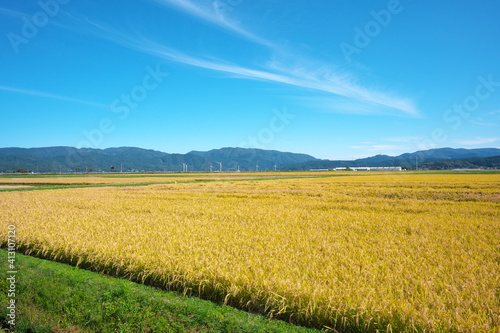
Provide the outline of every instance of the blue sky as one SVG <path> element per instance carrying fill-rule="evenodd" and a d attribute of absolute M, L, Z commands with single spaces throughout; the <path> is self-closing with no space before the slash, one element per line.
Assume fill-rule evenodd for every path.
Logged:
<path fill-rule="evenodd" d="M 433 1 L 269 0 L 166 0 L 106 1 L 43 0 L 39 1 L 4 1 L 0 3 L 0 83 L 1 147 L 71 146 L 99 148 L 133 146 L 175 153 L 226 147 L 250 147 L 307 153 L 319 158 L 348 159 L 383 154 L 393 155 L 438 147 L 500 147 L 500 2 L 495 0 L 469 1 L 453 0 Z"/>

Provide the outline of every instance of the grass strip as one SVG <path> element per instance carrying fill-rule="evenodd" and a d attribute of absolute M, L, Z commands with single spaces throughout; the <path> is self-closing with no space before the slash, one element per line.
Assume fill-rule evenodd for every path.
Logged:
<path fill-rule="evenodd" d="M 6 305 L 11 299 L 8 295 L 9 283 L 6 279 L 7 268 L 3 269 L 0 285 L 0 299 L 2 306 L 0 310 L 1 329 L 5 332 L 167 332 L 314 332 L 317 330 L 295 326 L 291 324 L 238 310 L 231 307 L 217 304 L 197 298 L 184 296 L 175 292 L 166 291 L 88 271 L 67 265 L 23 255 L 16 254 L 17 279 L 15 288 L 16 298 L 16 326 L 12 327 L 8 322 Z M 7 252 L 0 249 L 0 256 L 3 267 L 7 267 Z"/>

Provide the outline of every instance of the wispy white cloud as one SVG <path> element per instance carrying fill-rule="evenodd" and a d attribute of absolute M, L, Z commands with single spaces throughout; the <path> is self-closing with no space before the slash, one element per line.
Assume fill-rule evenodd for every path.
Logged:
<path fill-rule="evenodd" d="M 386 114 L 419 117 L 420 113 L 411 99 L 400 97 L 394 94 L 364 87 L 356 82 L 350 74 L 335 69 L 331 66 L 323 64 L 318 61 L 297 56 L 291 52 L 280 50 L 269 42 L 252 34 L 226 17 L 225 13 L 218 13 L 213 7 L 213 2 L 200 4 L 187 0 L 153 0 L 159 4 L 180 10 L 194 17 L 214 24 L 250 40 L 267 46 L 272 56 L 269 61 L 253 67 L 245 66 L 216 58 L 189 54 L 184 53 L 153 40 L 92 21 L 87 19 L 83 21 L 79 18 L 84 33 L 88 33 L 126 47 L 164 59 L 175 62 L 223 73 L 232 77 L 263 81 L 271 83 L 288 85 L 316 92 L 315 97 L 308 97 L 310 103 L 320 105 L 332 112 L 337 112 L 361 114 Z"/>
<path fill-rule="evenodd" d="M 426 139 L 426 136 L 407 136 L 405 137 L 391 137 L 383 139 L 385 140 L 385 141 L 401 143 L 416 143 Z"/>
<path fill-rule="evenodd" d="M 500 115 L 500 110 L 494 110 L 496 111 L 491 111 L 477 116 L 477 117 L 473 119 L 469 119 L 469 123 L 470 122 L 475 125 L 481 126 L 492 127 L 500 127 L 500 121 L 499 123 Z"/>
<path fill-rule="evenodd" d="M 280 68 L 264 66 L 264 70 L 251 68 L 212 58 L 205 58 L 189 55 L 155 42 L 139 37 L 126 36 L 115 30 L 93 23 L 92 24 L 106 33 L 106 38 L 121 45 L 168 60 L 188 65 L 225 73 L 236 77 L 289 85 L 302 88 L 309 89 L 342 97 L 341 99 L 330 97 L 327 102 L 323 97 L 318 97 L 316 101 L 322 101 L 330 107 L 350 113 L 377 113 L 380 107 L 394 110 L 407 116 L 418 117 L 419 113 L 411 101 L 364 88 L 348 80 L 346 74 L 324 73 L 312 73 L 304 67 L 286 67 Z"/>
<path fill-rule="evenodd" d="M 0 8 L 0 15 L 6 15 L 14 17 L 20 18 L 26 14 L 20 12 L 5 8 Z"/>
<path fill-rule="evenodd" d="M 378 145 L 373 145 L 369 147 L 368 146 L 368 150 L 373 151 L 382 151 L 386 152 L 391 151 L 407 151 L 408 149 L 408 147 L 401 146 L 397 145 L 386 145 L 380 144 Z"/>
<path fill-rule="evenodd" d="M 219 1 L 199 2 L 195 3 L 189 0 L 153 0 L 162 5 L 171 7 L 215 25 L 223 28 L 231 32 L 263 45 L 272 46 L 272 43 L 250 32 L 243 28 L 236 22 L 230 19 L 221 8 L 221 5 Z"/>
<path fill-rule="evenodd" d="M 421 115 L 411 100 L 387 94 L 355 84 L 349 74 L 333 70 L 328 66 L 321 64 L 314 60 L 297 57 L 297 55 L 286 52 L 270 42 L 249 32 L 217 10 L 217 1 L 211 2 L 212 6 L 203 6 L 199 3 L 195 3 L 189 0 L 154 0 L 164 5 L 172 6 L 189 14 L 229 30 L 253 41 L 268 46 L 275 56 L 263 66 L 264 71 L 246 68 L 241 66 L 203 60 L 185 55 L 176 58 L 181 62 L 195 66 L 233 74 L 243 77 L 286 84 L 333 94 L 363 102 L 361 103 L 347 103 L 332 99 L 324 104 L 332 110 L 337 110 L 352 113 L 373 113 L 379 106 L 399 111 L 408 116 L 417 117 Z M 156 53 L 168 54 L 162 45 L 150 46 L 148 51 Z"/>
<path fill-rule="evenodd" d="M 335 68 L 329 65 L 313 59 L 304 58 L 289 54 L 282 55 L 280 60 L 274 59 L 267 64 L 268 68 L 288 75 L 301 82 L 303 87 L 333 94 L 329 96 L 305 97 L 312 103 L 335 112 L 343 112 L 361 114 L 387 113 L 387 109 L 398 112 L 411 117 L 420 117 L 420 113 L 414 104 L 410 99 L 397 96 L 394 94 L 381 91 L 373 88 L 369 89 L 357 83 L 357 80 L 350 74 L 346 72 Z"/>
<path fill-rule="evenodd" d="M 469 120 L 472 124 L 480 126 L 493 127 L 500 127 L 500 124 L 495 122 L 487 121 L 484 120 L 480 118 L 477 120 Z"/>
<path fill-rule="evenodd" d="M 364 144 L 358 145 L 349 146 L 350 149 L 362 150 L 374 153 L 384 154 L 386 155 L 395 156 L 408 151 L 411 151 L 414 147 L 402 145 L 380 144 Z"/>
<path fill-rule="evenodd" d="M 399 115 L 417 118 L 421 117 L 420 113 L 410 100 L 406 101 L 398 97 L 391 97 L 386 95 L 385 98 L 379 96 L 378 100 L 372 99 L 373 92 L 366 94 L 351 94 L 353 93 L 338 94 L 332 93 L 331 97 L 316 96 L 296 97 L 302 101 L 304 105 L 322 110 L 326 112 L 351 114 L 362 115 Z"/>
<path fill-rule="evenodd" d="M 461 145 L 469 146 L 473 146 L 480 145 L 491 144 L 500 141 L 500 138 L 498 137 L 494 138 L 490 138 L 474 137 L 476 138 L 465 140 L 457 140 L 456 142 Z"/>
<path fill-rule="evenodd" d="M 19 88 L 14 87 L 0 86 L 0 90 L 27 95 L 53 99 L 71 102 L 102 108 L 109 108 L 109 105 L 107 105 L 90 101 L 83 100 L 70 97 L 53 94 L 45 92 Z"/>

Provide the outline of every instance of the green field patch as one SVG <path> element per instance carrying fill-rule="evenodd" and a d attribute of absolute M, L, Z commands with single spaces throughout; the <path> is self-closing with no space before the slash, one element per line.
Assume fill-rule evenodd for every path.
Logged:
<path fill-rule="evenodd" d="M 314 332 L 315 330 L 299 327 L 280 321 L 270 319 L 193 297 L 188 297 L 175 292 L 171 292 L 88 271 L 63 264 L 22 255 L 16 254 L 16 268 L 18 272 L 16 283 L 16 307 L 15 332 L 186 332 Z M 9 302 L 8 291 L 9 287 L 4 269 L 0 286 L 0 300 L 2 304 Z M 14 327 L 8 323 L 7 308 L 3 305 L 0 310 L 0 323 L 3 330 L 8 332 L 14 331 Z M 0 249 L 0 260 L 7 264 L 7 252 Z"/>

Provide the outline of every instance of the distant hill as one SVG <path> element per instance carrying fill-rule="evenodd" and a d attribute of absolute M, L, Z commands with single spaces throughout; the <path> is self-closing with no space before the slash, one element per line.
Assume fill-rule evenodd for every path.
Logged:
<path fill-rule="evenodd" d="M 221 149 L 216 149 L 205 152 L 197 151 L 191 151 L 190 154 L 201 156 L 217 163 L 216 168 L 220 165 L 216 162 L 222 163 L 225 170 L 251 170 L 269 170 L 280 169 L 283 165 L 299 163 L 318 160 L 314 157 L 309 155 L 285 152 L 281 152 L 273 150 L 267 150 L 248 148 L 223 148 Z"/>
<path fill-rule="evenodd" d="M 482 158 L 496 156 L 500 156 L 500 149 L 492 148 L 466 149 L 461 148 L 457 149 L 451 148 L 440 148 L 438 149 L 434 149 L 419 151 L 412 153 L 407 153 L 393 157 L 383 155 L 379 155 L 365 159 L 357 160 L 358 163 L 367 164 L 375 164 L 372 166 L 400 166 L 408 168 L 413 168 L 424 163 L 436 161 L 445 161 L 458 160 L 472 158 Z M 384 156 L 384 159 L 379 157 Z M 362 166 L 369 166 L 367 165 L 359 165 Z"/>
<path fill-rule="evenodd" d="M 464 148 L 455 149 L 453 148 L 441 148 L 419 151 L 412 153 L 406 153 L 398 156 L 378 155 L 371 157 L 350 161 L 340 160 L 336 161 L 328 160 L 318 160 L 295 164 L 285 165 L 284 167 L 291 170 L 323 169 L 339 167 L 359 167 L 370 166 L 374 167 L 399 166 L 409 169 L 415 169 L 418 164 L 419 169 L 425 163 L 441 161 L 450 161 L 467 159 L 472 158 L 484 158 L 496 156 L 500 156 L 500 149 L 494 148 L 462 149 Z M 423 167 L 429 168 L 434 164 L 429 164 Z M 490 167 L 486 164 L 478 167 Z"/>
<path fill-rule="evenodd" d="M 77 149 L 72 147 L 50 147 L 48 148 L 0 148 L 0 172 L 12 172 L 20 168 L 37 172 L 60 172 L 91 171 L 95 172 L 104 171 L 122 171 L 126 172 L 137 171 L 182 171 L 182 163 L 189 165 L 189 170 L 208 170 L 210 162 L 203 157 L 185 154 L 169 154 L 157 151 L 131 147 L 110 148 L 101 150 L 88 148 Z"/>
<path fill-rule="evenodd" d="M 478 158 L 460 159 L 454 160 L 436 161 L 423 163 L 421 166 L 422 169 L 438 170 L 461 169 L 489 168 L 492 169 L 500 169 L 500 156 L 492 156 L 494 157 Z"/>
<path fill-rule="evenodd" d="M 473 149 L 458 149 L 446 148 L 426 150 L 403 154 L 398 156 L 378 155 L 372 157 L 350 161 L 343 161 L 321 160 L 310 155 L 259 149 L 235 148 L 225 148 L 206 151 L 192 151 L 186 154 L 171 154 L 158 151 L 132 147 L 125 147 L 101 149 L 65 147 L 44 147 L 42 148 L 0 148 L 0 172 L 14 172 L 20 169 L 35 172 L 99 172 L 122 171 L 126 172 L 141 171 L 183 171 L 183 165 L 187 165 L 188 171 L 207 171 L 211 169 L 218 171 L 222 162 L 222 171 L 249 171 L 258 169 L 259 171 L 274 170 L 294 170 L 329 169 L 337 167 L 386 166 L 401 166 L 412 170 L 418 162 L 419 168 L 437 169 L 470 168 L 486 167 L 491 168 L 498 168 L 498 159 L 492 157 L 500 155 L 500 149 L 493 148 Z"/>
<path fill-rule="evenodd" d="M 42 148 L 0 148 L 0 172 L 12 172 L 20 169 L 37 172 L 101 172 L 122 171 L 126 172 L 137 171 L 182 171 L 185 163 L 188 171 L 209 171 L 211 167 L 215 171 L 219 171 L 221 162 L 223 171 L 234 171 L 264 170 L 273 170 L 285 164 L 300 163 L 316 159 L 309 155 L 258 149 L 230 148 L 217 149 L 205 152 L 195 151 L 185 154 L 170 154 L 158 151 L 132 147 L 125 147 L 101 149 L 65 147 L 44 147 Z"/>

